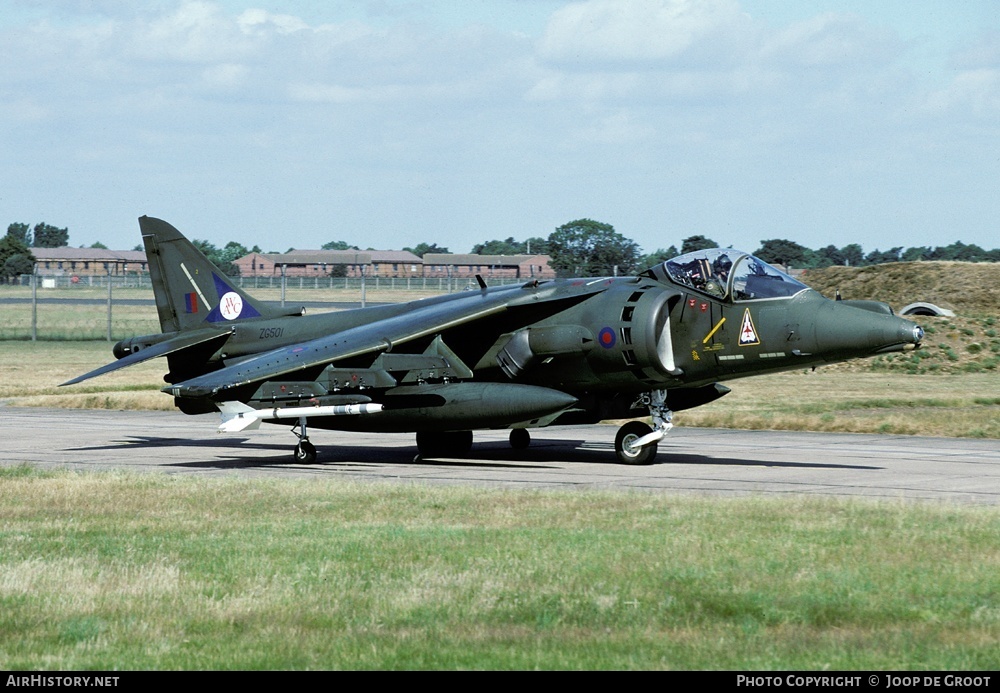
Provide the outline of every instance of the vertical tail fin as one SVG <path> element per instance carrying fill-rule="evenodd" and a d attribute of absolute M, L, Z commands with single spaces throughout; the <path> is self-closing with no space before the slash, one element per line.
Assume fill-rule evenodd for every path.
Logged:
<path fill-rule="evenodd" d="M 224 327 L 233 321 L 287 315 L 287 312 L 263 305 L 238 288 L 195 246 L 175 228 L 167 222 L 143 215 L 139 219 L 162 332 L 184 331 L 210 326 Z"/>

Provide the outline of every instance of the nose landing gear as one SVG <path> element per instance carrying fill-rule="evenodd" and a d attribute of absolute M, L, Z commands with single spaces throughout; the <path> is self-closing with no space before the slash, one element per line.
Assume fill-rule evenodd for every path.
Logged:
<path fill-rule="evenodd" d="M 649 409 L 653 423 L 653 427 L 638 421 L 629 422 L 620 428 L 615 438 L 615 450 L 619 461 L 624 464 L 635 465 L 651 465 L 657 453 L 658 443 L 672 427 L 672 411 L 666 406 L 667 390 L 655 390 L 641 396 L 633 407 L 644 405 Z"/>

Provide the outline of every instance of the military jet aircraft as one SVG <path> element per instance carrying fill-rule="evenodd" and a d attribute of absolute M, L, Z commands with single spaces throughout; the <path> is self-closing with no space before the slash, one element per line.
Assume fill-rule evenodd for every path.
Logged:
<path fill-rule="evenodd" d="M 681 255 L 634 276 L 533 281 L 514 286 L 490 287 L 478 276 L 478 289 L 398 304 L 311 315 L 262 304 L 237 287 L 173 226 L 157 218 L 139 218 L 162 333 L 123 340 L 112 351 L 119 360 L 62 384 L 69 385 L 163 355 L 168 367 L 163 390 L 185 414 L 221 412 L 223 432 L 257 428 L 262 422 L 290 425 L 298 439 L 293 458 L 306 464 L 316 460 L 316 450 L 309 439 L 309 428 L 378 432 L 414 432 L 421 457 L 468 455 L 474 429 L 510 429 L 510 443 L 515 449 L 530 445 L 530 428 L 631 418 L 615 436 L 616 457 L 625 464 L 651 464 L 659 442 L 671 428 L 673 412 L 707 404 L 731 391 L 721 381 L 917 348 L 925 334 L 918 325 L 898 317 L 884 302 L 831 300 L 750 254 L 730 249 L 709 249 Z"/>

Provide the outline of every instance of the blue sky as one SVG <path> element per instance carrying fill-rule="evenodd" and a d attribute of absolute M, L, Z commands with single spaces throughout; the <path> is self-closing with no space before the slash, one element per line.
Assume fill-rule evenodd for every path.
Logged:
<path fill-rule="evenodd" d="M 1000 14 L 992 1 L 939 2 L 780 0 L 496 0 L 246 1 L 0 0 L 0 222 L 47 223 L 69 227 L 71 244 L 132 248 L 139 240 L 136 218 L 144 213 L 166 219 L 190 236 L 222 245 L 231 239 L 270 250 L 317 247 L 332 239 L 380 249 L 436 243 L 459 253 L 493 238 L 544 236 L 566 221 L 586 217 L 609 223 L 649 252 L 701 233 L 726 246 L 755 250 L 766 239 L 787 238 L 812 248 L 859 243 L 867 250 L 964 242 L 1000 248 Z"/>

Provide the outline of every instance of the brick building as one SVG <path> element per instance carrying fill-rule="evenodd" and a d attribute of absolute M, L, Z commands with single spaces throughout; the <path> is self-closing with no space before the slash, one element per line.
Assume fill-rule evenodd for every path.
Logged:
<path fill-rule="evenodd" d="M 45 276 L 106 276 L 110 268 L 112 276 L 118 276 L 147 273 L 148 269 L 145 251 L 116 251 L 107 249 L 62 247 L 58 248 L 35 248 L 29 249 L 37 262 L 39 274 Z"/>
<path fill-rule="evenodd" d="M 360 277 L 363 267 L 365 276 L 398 277 L 422 277 L 422 259 L 407 251 L 383 250 L 353 251 L 329 250 L 293 250 L 287 253 L 251 253 L 235 261 L 242 277 L 258 277 L 281 276 L 283 266 L 287 277 L 327 277 L 335 267 L 346 267 L 348 277 Z"/>
<path fill-rule="evenodd" d="M 533 279 L 553 279 L 556 273 L 549 267 L 549 255 L 492 255 L 427 253 L 423 259 L 423 271 L 425 277 L 472 277 L 479 273 L 485 280 L 494 277 L 498 278 Z"/>

